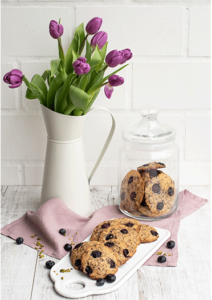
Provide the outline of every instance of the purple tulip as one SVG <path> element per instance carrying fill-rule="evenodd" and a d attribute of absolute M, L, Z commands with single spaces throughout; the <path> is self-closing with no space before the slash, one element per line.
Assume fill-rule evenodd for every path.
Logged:
<path fill-rule="evenodd" d="M 110 99 L 112 95 L 113 91 L 114 90 L 112 86 L 108 83 L 109 84 L 106 84 L 104 88 L 104 92 L 107 98 Z"/>
<path fill-rule="evenodd" d="M 13 70 L 5 74 L 3 78 L 3 81 L 8 84 L 12 84 L 8 87 L 11 88 L 15 88 L 19 87 L 22 83 L 22 81 L 23 75 L 21 71 L 17 69 L 13 69 Z"/>
<path fill-rule="evenodd" d="M 106 32 L 100 31 L 94 35 L 91 41 L 91 45 L 94 49 L 96 46 L 97 44 L 100 50 L 101 50 L 107 41 L 108 36 Z"/>
<path fill-rule="evenodd" d="M 80 57 L 71 65 L 73 65 L 75 74 L 79 75 L 86 74 L 90 71 L 90 66 L 87 62 L 86 64 L 86 58 L 84 57 Z"/>
<path fill-rule="evenodd" d="M 126 49 L 119 51 L 121 54 L 122 58 L 120 62 L 120 64 L 122 64 L 126 62 L 128 60 L 132 58 L 132 53 L 130 49 Z"/>
<path fill-rule="evenodd" d="M 102 18 L 95 17 L 89 21 L 86 27 L 86 32 L 90 35 L 92 35 L 96 33 L 100 28 L 102 24 L 102 20 L 103 22 Z"/>
<path fill-rule="evenodd" d="M 117 86 L 122 85 L 124 82 L 124 78 L 117 75 L 113 75 L 109 77 L 109 81 L 108 79 L 110 85 L 114 87 Z"/>
<path fill-rule="evenodd" d="M 105 60 L 105 61 L 109 67 L 113 67 L 112 68 L 117 66 L 117 64 L 118 66 L 122 58 L 122 56 L 120 52 L 121 51 L 114 50 L 110 52 L 109 52 L 106 57 Z"/>
<path fill-rule="evenodd" d="M 62 24 L 58 24 L 56 21 L 52 20 L 49 25 L 49 31 L 52 38 L 57 39 L 63 35 L 63 31 L 64 31 Z"/>
<path fill-rule="evenodd" d="M 113 87 L 121 85 L 124 83 L 124 78 L 121 77 L 117 75 L 114 75 L 110 76 L 108 81 L 110 82 L 106 84 L 104 88 L 104 91 L 107 98 L 110 99 L 114 90 Z"/>

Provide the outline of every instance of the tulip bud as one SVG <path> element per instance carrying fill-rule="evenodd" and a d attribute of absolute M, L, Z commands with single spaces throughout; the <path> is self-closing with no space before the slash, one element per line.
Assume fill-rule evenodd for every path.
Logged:
<path fill-rule="evenodd" d="M 58 24 L 56 21 L 52 20 L 49 25 L 49 31 L 52 38 L 57 39 L 63 35 L 63 31 L 64 31 L 62 24 Z"/>
<path fill-rule="evenodd" d="M 86 32 L 90 35 L 92 35 L 96 33 L 100 28 L 102 24 L 102 18 L 95 17 L 89 21 L 86 27 Z"/>
<path fill-rule="evenodd" d="M 114 75 L 110 76 L 108 80 L 110 85 L 114 87 L 114 86 L 118 86 L 123 84 L 124 82 L 124 78 L 121 77 L 117 75 Z"/>
<path fill-rule="evenodd" d="M 97 44 L 100 50 L 101 50 L 106 43 L 107 41 L 108 36 L 106 32 L 100 31 L 96 33 L 93 37 L 91 41 L 91 45 L 94 49 L 96 46 Z"/>
<path fill-rule="evenodd" d="M 71 65 L 73 65 L 75 74 L 79 75 L 86 74 L 90 71 L 90 66 L 87 62 L 86 64 L 86 58 L 84 57 L 80 57 Z"/>
<path fill-rule="evenodd" d="M 112 68 L 117 66 L 117 64 L 118 66 L 122 58 L 122 56 L 120 52 L 121 51 L 114 50 L 110 52 L 109 52 L 106 57 L 105 60 L 105 61 L 109 67 L 113 67 Z"/>
<path fill-rule="evenodd" d="M 122 64 L 126 62 L 128 60 L 132 58 L 132 53 L 130 49 L 126 49 L 119 51 L 121 54 L 122 58 L 120 62 L 120 64 Z"/>
<path fill-rule="evenodd" d="M 112 86 L 108 83 L 109 84 L 106 84 L 104 88 L 104 92 L 107 98 L 110 99 L 112 95 L 113 91 L 114 90 Z"/>
<path fill-rule="evenodd" d="M 3 78 L 3 81 L 8 84 L 12 84 L 8 87 L 11 88 L 15 88 L 19 87 L 22 83 L 22 81 L 23 75 L 21 71 L 17 69 L 13 69 L 13 70 L 5 74 Z"/>

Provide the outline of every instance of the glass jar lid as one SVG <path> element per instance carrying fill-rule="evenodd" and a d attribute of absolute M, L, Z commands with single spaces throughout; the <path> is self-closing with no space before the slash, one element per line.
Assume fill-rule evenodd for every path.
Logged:
<path fill-rule="evenodd" d="M 138 122 L 131 125 L 122 130 L 122 136 L 125 141 L 136 144 L 142 145 L 147 147 L 152 145 L 156 147 L 162 145 L 174 142 L 176 133 L 174 128 L 167 124 L 161 123 L 157 118 L 159 111 L 157 108 L 143 108 L 140 112 L 142 119 Z"/>

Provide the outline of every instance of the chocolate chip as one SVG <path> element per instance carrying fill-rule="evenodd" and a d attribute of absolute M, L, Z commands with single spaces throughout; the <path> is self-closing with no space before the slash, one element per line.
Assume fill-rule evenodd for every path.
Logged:
<path fill-rule="evenodd" d="M 128 181 L 128 185 L 133 182 L 133 176 L 131 176 Z"/>
<path fill-rule="evenodd" d="M 107 228 L 111 225 L 108 223 L 106 223 L 102 225 L 101 228 Z"/>
<path fill-rule="evenodd" d="M 133 225 L 135 225 L 130 222 L 129 222 L 124 225 L 128 227 L 133 227 Z"/>
<path fill-rule="evenodd" d="M 159 202 L 157 205 L 157 210 L 162 210 L 164 206 L 163 202 Z"/>
<path fill-rule="evenodd" d="M 145 167 L 149 166 L 149 164 L 144 164 L 143 167 Z"/>
<path fill-rule="evenodd" d="M 79 267 L 80 265 L 81 267 L 81 259 L 77 259 L 75 262 L 75 266 Z"/>
<path fill-rule="evenodd" d="M 173 196 L 174 194 L 174 190 L 171 186 L 168 190 L 168 194 L 169 196 Z"/>
<path fill-rule="evenodd" d="M 109 247 L 109 248 L 114 246 L 114 243 L 112 242 L 106 242 L 104 245 L 108 247 Z"/>
<path fill-rule="evenodd" d="M 125 234 L 129 233 L 128 232 L 128 230 L 127 229 L 123 229 L 119 231 L 122 233 Z"/>
<path fill-rule="evenodd" d="M 110 268 L 115 268 L 116 266 L 115 262 L 112 260 L 110 262 Z"/>
<path fill-rule="evenodd" d="M 128 249 L 124 249 L 123 251 L 123 255 L 126 257 L 128 257 L 129 252 Z"/>
<path fill-rule="evenodd" d="M 155 231 L 152 230 L 150 231 L 153 236 L 157 236 L 159 234 Z"/>
<path fill-rule="evenodd" d="M 88 265 L 85 269 L 85 271 L 88 275 L 92 273 L 92 268 L 89 266 Z"/>
<path fill-rule="evenodd" d="M 108 240 L 113 238 L 114 237 L 113 234 L 108 234 L 105 239 Z"/>
<path fill-rule="evenodd" d="M 158 173 L 159 172 L 155 169 L 151 169 L 150 171 L 149 169 L 149 173 L 150 177 L 157 177 Z"/>
<path fill-rule="evenodd" d="M 133 201 L 135 201 L 136 193 L 134 192 L 132 192 L 130 196 L 130 199 Z"/>
<path fill-rule="evenodd" d="M 121 195 L 121 200 L 123 201 L 125 198 L 125 192 L 122 192 Z"/>
<path fill-rule="evenodd" d="M 152 190 L 154 193 L 158 193 L 159 194 L 161 190 L 161 189 L 159 184 L 155 184 L 152 186 Z"/>
<path fill-rule="evenodd" d="M 78 243 L 75 247 L 74 249 L 76 249 L 80 247 L 83 243 Z"/>
<path fill-rule="evenodd" d="M 101 257 L 101 252 L 97 250 L 96 250 L 92 252 L 91 255 L 93 258 Z"/>

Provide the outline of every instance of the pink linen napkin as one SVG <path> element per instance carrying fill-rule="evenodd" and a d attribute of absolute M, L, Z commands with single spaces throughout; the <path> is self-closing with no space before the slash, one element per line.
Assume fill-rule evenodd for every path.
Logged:
<path fill-rule="evenodd" d="M 18 237 L 24 237 L 24 243 L 32 248 L 36 248 L 37 238 L 41 238 L 40 242 L 44 247 L 44 254 L 60 259 L 68 253 L 63 248 L 66 243 L 72 243 L 76 244 L 82 241 L 90 235 L 96 225 L 103 221 L 113 218 L 121 218 L 125 217 L 119 210 L 117 205 L 112 205 L 101 208 L 93 212 L 91 216 L 87 217 L 82 217 L 71 210 L 59 198 L 53 198 L 42 204 L 36 212 L 28 211 L 19 219 L 5 226 L 1 229 L 1 233 L 14 239 Z M 179 192 L 179 199 L 178 208 L 174 214 L 167 218 L 159 221 L 149 222 L 142 222 L 142 223 L 169 230 L 172 233 L 170 239 L 175 241 L 176 245 L 173 249 L 168 249 L 165 242 L 157 252 L 160 251 L 171 254 L 171 256 L 167 256 L 167 260 L 165 263 L 161 264 L 157 262 L 157 256 L 155 254 L 146 261 L 145 265 L 158 266 L 177 266 L 178 254 L 177 235 L 179 228 L 180 220 L 184 218 L 197 210 L 209 200 L 198 197 L 187 190 Z M 58 231 L 62 228 L 66 229 L 66 236 L 61 236 Z M 32 238 L 35 234 L 38 235 Z"/>

